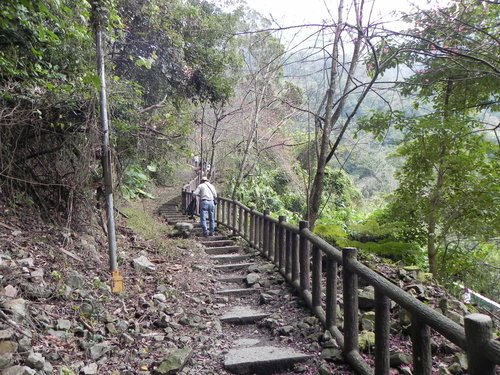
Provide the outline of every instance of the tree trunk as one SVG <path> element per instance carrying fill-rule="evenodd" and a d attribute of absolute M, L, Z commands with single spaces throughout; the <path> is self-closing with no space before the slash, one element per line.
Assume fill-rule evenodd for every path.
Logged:
<path fill-rule="evenodd" d="M 431 214 L 428 224 L 427 244 L 427 248 L 429 267 L 430 272 L 435 276 L 437 276 L 437 265 L 436 258 L 437 252 L 435 240 L 436 239 L 435 234 L 436 224 L 434 216 Z"/>
<path fill-rule="evenodd" d="M 258 128 L 260 119 L 260 114 L 263 101 L 271 80 L 269 76 L 271 66 L 272 65 L 268 64 L 263 79 L 264 84 L 259 90 L 255 90 L 258 94 L 255 99 L 255 105 L 251 123 L 251 131 L 247 140 L 246 145 L 243 156 L 235 183 L 232 191 L 231 198 L 235 201 L 238 189 L 241 184 L 243 180 L 244 172 L 246 166 L 250 151 L 251 146 L 254 142 Z M 256 78 L 255 82 L 256 86 L 258 84 Z"/>
<path fill-rule="evenodd" d="M 341 116 L 347 99 L 353 83 L 352 78 L 355 72 L 359 60 L 363 37 L 361 29 L 362 21 L 362 9 L 358 3 L 355 3 L 356 20 L 358 25 L 357 38 L 355 42 L 354 49 L 347 75 L 347 79 L 336 103 L 334 105 L 334 98 L 335 90 L 339 83 L 339 70 L 340 66 L 339 59 L 339 52 L 342 43 L 341 36 L 345 26 L 343 22 L 344 1 L 340 0 L 338 8 L 338 16 L 332 50 L 332 65 L 330 71 L 330 79 L 324 102 L 323 100 L 325 114 L 323 125 L 323 129 L 320 129 L 321 120 L 319 120 L 323 106 L 318 111 L 316 125 L 316 131 L 321 133 L 319 150 L 317 158 L 317 164 L 315 174 L 311 188 L 309 198 L 309 204 L 306 215 L 308 221 L 311 228 L 313 228 L 319 214 L 321 205 L 321 199 L 324 188 L 324 177 L 327 164 L 332 157 L 343 136 L 346 129 L 355 113 L 359 107 L 371 86 L 370 84 L 358 101 L 356 107 L 343 125 L 333 148 L 329 150 L 333 128 Z"/>

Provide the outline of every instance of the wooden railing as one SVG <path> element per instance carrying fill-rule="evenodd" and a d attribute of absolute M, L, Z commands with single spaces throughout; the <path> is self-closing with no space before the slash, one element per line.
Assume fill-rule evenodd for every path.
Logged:
<path fill-rule="evenodd" d="M 261 213 L 245 206 L 239 202 L 219 197 L 216 212 L 216 223 L 225 226 L 244 239 L 265 257 L 276 265 L 279 271 L 298 292 L 314 314 L 332 334 L 341 348 L 345 359 L 359 374 L 389 375 L 390 300 L 392 300 L 411 314 L 411 334 L 413 357 L 413 373 L 419 375 L 430 375 L 432 371 L 431 338 L 430 332 L 431 328 L 467 352 L 468 362 L 468 373 L 472 375 L 495 375 L 496 365 L 500 363 L 500 342 L 492 339 L 493 322 L 489 316 L 480 314 L 470 314 L 465 317 L 465 328 L 421 302 L 357 260 L 357 248 L 346 248 L 339 250 L 314 234 L 309 230 L 307 221 L 301 221 L 298 227 L 289 224 L 283 215 L 277 219 L 270 217 L 268 211 Z M 375 288 L 375 369 L 370 368 L 359 353 L 358 340 L 358 277 Z M 338 328 L 337 321 L 338 268 L 342 267 L 342 286 L 344 322 L 342 331 Z M 192 198 L 192 189 L 186 185 L 182 193 L 184 209 Z M 326 273 L 322 269 L 323 259 L 326 259 Z"/>

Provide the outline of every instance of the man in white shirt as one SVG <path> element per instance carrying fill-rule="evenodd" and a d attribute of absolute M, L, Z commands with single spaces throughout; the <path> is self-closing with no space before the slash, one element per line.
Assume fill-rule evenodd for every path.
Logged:
<path fill-rule="evenodd" d="M 203 231 L 203 236 L 213 236 L 215 229 L 214 209 L 215 205 L 215 201 L 217 197 L 217 193 L 215 187 L 211 184 L 206 176 L 201 177 L 201 182 L 193 193 L 194 195 L 198 195 L 200 198 L 200 224 Z M 206 217 L 206 213 L 208 213 L 209 226 L 207 229 Z"/>

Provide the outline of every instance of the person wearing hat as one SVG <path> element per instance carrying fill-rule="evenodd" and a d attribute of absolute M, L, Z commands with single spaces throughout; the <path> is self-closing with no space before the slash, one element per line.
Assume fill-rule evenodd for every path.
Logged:
<path fill-rule="evenodd" d="M 215 187 L 209 182 L 208 177 L 203 176 L 200 183 L 193 193 L 195 195 L 200 196 L 200 224 L 203 231 L 203 236 L 212 236 L 215 230 L 214 210 L 217 194 Z M 207 227 L 206 218 L 206 213 L 208 213 L 209 227 Z"/>

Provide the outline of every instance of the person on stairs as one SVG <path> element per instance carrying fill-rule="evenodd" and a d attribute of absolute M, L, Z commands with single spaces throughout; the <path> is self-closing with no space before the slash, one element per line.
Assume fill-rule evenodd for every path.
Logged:
<path fill-rule="evenodd" d="M 217 194 L 215 187 L 209 182 L 208 177 L 204 176 L 201 178 L 201 182 L 193 193 L 195 195 L 200 196 L 200 224 L 203 231 L 203 236 L 213 236 L 215 229 L 214 209 L 216 204 Z M 207 227 L 206 219 L 206 215 L 208 213 L 209 227 Z"/>

